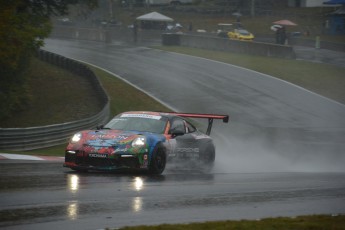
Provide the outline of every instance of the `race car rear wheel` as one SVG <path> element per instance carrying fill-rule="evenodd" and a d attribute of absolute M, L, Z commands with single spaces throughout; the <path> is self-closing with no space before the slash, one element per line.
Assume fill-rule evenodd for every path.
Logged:
<path fill-rule="evenodd" d="M 207 144 L 207 145 L 204 150 L 202 154 L 201 159 L 202 163 L 209 164 L 213 164 L 213 163 L 215 160 L 215 149 L 213 145 L 211 144 Z"/>
<path fill-rule="evenodd" d="M 160 174 L 164 171 L 166 163 L 166 155 L 163 147 L 157 145 L 152 155 L 149 167 L 149 172 L 152 174 Z"/>
<path fill-rule="evenodd" d="M 71 169 L 77 172 L 84 173 L 88 173 L 88 170 L 86 169 L 82 169 L 71 167 Z"/>
<path fill-rule="evenodd" d="M 213 144 L 207 144 L 207 145 L 204 150 L 200 158 L 203 170 L 206 173 L 210 172 L 213 168 L 215 159 L 215 148 Z"/>

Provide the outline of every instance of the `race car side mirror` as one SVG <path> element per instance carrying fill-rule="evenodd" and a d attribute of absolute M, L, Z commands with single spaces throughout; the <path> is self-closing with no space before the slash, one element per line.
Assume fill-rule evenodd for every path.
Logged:
<path fill-rule="evenodd" d="M 181 130 L 171 130 L 170 132 L 173 138 L 175 138 L 175 137 L 184 135 L 184 132 Z"/>

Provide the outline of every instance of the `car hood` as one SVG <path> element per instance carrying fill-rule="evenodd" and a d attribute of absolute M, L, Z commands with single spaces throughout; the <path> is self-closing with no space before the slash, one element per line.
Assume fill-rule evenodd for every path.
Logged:
<path fill-rule="evenodd" d="M 89 131 L 83 131 L 82 134 L 82 139 L 81 139 L 84 145 L 96 146 L 101 147 L 107 147 L 116 145 L 121 144 L 121 145 L 126 144 L 130 144 L 134 139 L 140 135 L 145 135 L 145 133 L 137 131 L 133 131 L 111 130 L 91 130 Z"/>

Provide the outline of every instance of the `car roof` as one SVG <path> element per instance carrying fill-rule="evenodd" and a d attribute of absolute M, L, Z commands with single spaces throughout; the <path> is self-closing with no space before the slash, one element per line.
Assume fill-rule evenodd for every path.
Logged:
<path fill-rule="evenodd" d="M 124 112 L 120 114 L 138 114 L 147 115 L 160 116 L 170 118 L 168 119 L 175 117 L 179 117 L 173 114 L 169 114 L 168 112 L 163 112 L 147 111 L 126 111 L 128 112 Z"/>

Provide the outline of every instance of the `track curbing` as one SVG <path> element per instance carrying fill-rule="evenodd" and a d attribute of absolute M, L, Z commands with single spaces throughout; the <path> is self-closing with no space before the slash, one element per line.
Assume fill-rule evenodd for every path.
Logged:
<path fill-rule="evenodd" d="M 4 153 L 0 153 L 0 160 L 24 160 L 41 161 L 63 161 L 64 159 L 64 157 L 50 156 L 36 156 L 20 154 L 14 154 Z"/>

